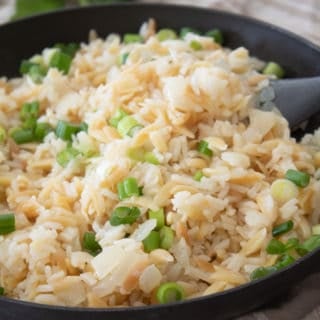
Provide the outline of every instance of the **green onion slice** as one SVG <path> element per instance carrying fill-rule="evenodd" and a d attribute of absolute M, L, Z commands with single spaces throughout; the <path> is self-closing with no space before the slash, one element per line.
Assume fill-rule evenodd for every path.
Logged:
<path fill-rule="evenodd" d="M 283 254 L 286 250 L 286 246 L 280 241 L 276 239 L 271 239 L 269 243 L 268 244 L 266 249 L 267 253 L 272 254 Z"/>
<path fill-rule="evenodd" d="M 184 27 L 180 29 L 180 38 L 184 39 L 187 33 L 191 33 L 200 35 L 200 31 L 196 29 L 188 27 Z"/>
<path fill-rule="evenodd" d="M 161 209 L 153 211 L 151 210 L 150 209 L 148 213 L 149 219 L 156 219 L 157 222 L 156 229 L 159 230 L 165 225 L 165 217 L 163 208 L 161 208 Z"/>
<path fill-rule="evenodd" d="M 39 114 L 39 103 L 38 101 L 34 101 L 29 103 L 24 103 L 20 111 L 20 119 L 22 120 L 26 120 L 32 118 L 38 118 Z"/>
<path fill-rule="evenodd" d="M 22 144 L 32 142 L 34 141 L 34 133 L 32 129 L 15 128 L 10 134 L 11 138 L 18 144 Z"/>
<path fill-rule="evenodd" d="M 294 225 L 292 221 L 290 220 L 288 221 L 283 223 L 276 226 L 272 229 L 272 233 L 273 237 L 275 237 L 283 234 L 288 232 L 288 231 L 292 230 L 292 229 Z"/>
<path fill-rule="evenodd" d="M 221 45 L 223 44 L 224 40 L 223 34 L 222 34 L 221 30 L 217 29 L 212 29 L 205 33 L 205 36 L 210 37 L 217 43 Z"/>
<path fill-rule="evenodd" d="M 126 44 L 135 43 L 139 43 L 143 42 L 143 39 L 141 35 L 132 33 L 126 33 L 128 34 L 124 34 L 123 38 L 123 42 Z"/>
<path fill-rule="evenodd" d="M 163 226 L 160 231 L 160 246 L 162 249 L 169 250 L 171 247 L 173 243 L 175 235 L 174 231 L 171 228 L 167 226 Z"/>
<path fill-rule="evenodd" d="M 92 256 L 96 256 L 97 255 L 102 251 L 102 247 L 100 245 L 96 240 L 95 235 L 93 232 L 85 232 L 83 238 L 82 245 L 85 251 L 86 251 L 92 255 Z"/>
<path fill-rule="evenodd" d="M 116 128 L 117 128 L 119 123 L 124 117 L 128 116 L 128 115 L 125 111 L 120 108 L 119 108 L 111 118 L 110 117 L 109 124 L 112 126 Z"/>
<path fill-rule="evenodd" d="M 264 277 L 278 270 L 277 269 L 277 268 L 273 266 L 269 266 L 271 267 L 259 267 L 254 270 L 253 271 L 250 275 L 250 279 L 252 280 L 256 280 Z"/>
<path fill-rule="evenodd" d="M 43 141 L 44 137 L 48 134 L 53 130 L 49 123 L 43 122 L 37 122 L 35 127 L 34 136 L 37 141 Z"/>
<path fill-rule="evenodd" d="M 132 224 L 139 218 L 140 214 L 140 210 L 136 207 L 117 207 L 113 212 L 111 216 L 109 221 L 112 226 L 116 226 L 126 224 Z"/>
<path fill-rule="evenodd" d="M 79 152 L 79 151 L 72 147 L 67 147 L 67 148 L 57 154 L 56 159 L 58 164 L 63 167 L 65 168 L 71 160 L 75 159 L 80 153 Z"/>
<path fill-rule="evenodd" d="M 299 171 L 291 169 L 290 169 L 286 172 L 285 177 L 285 178 L 296 184 L 299 187 L 303 188 L 307 186 L 309 184 L 310 180 L 310 175 L 304 172 Z"/>
<path fill-rule="evenodd" d="M 210 157 L 213 156 L 213 151 L 209 148 L 208 147 L 208 142 L 204 140 L 202 140 L 198 143 L 197 148 L 197 150 L 201 153 L 205 155 Z"/>
<path fill-rule="evenodd" d="M 175 31 L 171 29 L 166 28 L 158 31 L 156 35 L 159 41 L 172 40 L 177 38 L 177 35 Z"/>
<path fill-rule="evenodd" d="M 132 177 L 130 177 L 117 184 L 117 186 L 119 199 L 122 200 L 134 196 L 139 196 L 141 195 L 141 191 L 139 187 L 136 179 Z"/>
<path fill-rule="evenodd" d="M 55 132 L 57 136 L 58 137 L 66 141 L 71 141 L 73 135 L 74 135 L 80 132 L 81 131 L 87 131 L 88 127 L 86 123 L 77 124 L 73 124 L 66 121 L 60 120 L 59 120 L 57 124 Z"/>
<path fill-rule="evenodd" d="M 199 42 L 195 40 L 193 40 L 190 42 L 190 46 L 193 50 L 198 51 L 203 49 L 202 44 Z"/>
<path fill-rule="evenodd" d="M 196 171 L 193 177 L 194 180 L 199 182 L 199 180 L 200 182 L 203 176 L 204 176 L 202 171 Z"/>
<path fill-rule="evenodd" d="M 160 247 L 160 235 L 158 231 L 151 231 L 147 237 L 143 240 L 144 251 L 149 253 L 150 252 Z"/>
<path fill-rule="evenodd" d="M 9 213 L 5 214 L 1 214 L 0 217 L 0 235 L 3 235 L 8 234 L 14 231 L 15 231 L 15 215 L 12 213 Z"/>
<path fill-rule="evenodd" d="M 283 68 L 277 63 L 273 62 L 269 62 L 265 67 L 262 72 L 263 74 L 268 75 L 273 75 L 277 77 L 278 78 L 283 78 L 285 74 L 285 72 Z"/>
<path fill-rule="evenodd" d="M 178 301 L 180 301 L 184 299 L 185 295 L 184 289 L 178 284 L 174 282 L 166 282 L 168 283 L 163 283 L 157 290 L 156 295 L 158 302 L 162 304 L 171 303 Z"/>
<path fill-rule="evenodd" d="M 72 58 L 70 55 L 66 54 L 60 50 L 57 50 L 52 56 L 50 62 L 49 61 L 49 66 L 53 68 L 56 68 L 64 74 L 68 74 L 71 65 L 72 59 Z"/>
<path fill-rule="evenodd" d="M 4 292 L 4 288 L 2 287 L 0 287 L 0 296 L 3 296 L 5 291 Z"/>

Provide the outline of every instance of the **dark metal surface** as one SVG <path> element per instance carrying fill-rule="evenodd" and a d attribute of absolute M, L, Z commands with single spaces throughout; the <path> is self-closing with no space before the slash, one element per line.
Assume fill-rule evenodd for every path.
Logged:
<path fill-rule="evenodd" d="M 106 7 L 90 7 L 82 9 L 74 9 L 27 19 L 0 27 L 0 75 L 13 76 L 18 74 L 17 70 L 21 59 L 26 58 L 57 42 L 86 41 L 89 29 L 95 29 L 101 37 L 111 32 L 117 32 L 121 33 L 137 31 L 142 22 L 152 17 L 157 20 L 159 27 L 181 28 L 185 26 L 194 27 L 204 31 L 216 27 L 220 28 L 226 36 L 226 45 L 233 48 L 243 46 L 249 49 L 251 54 L 263 59 L 278 61 L 286 70 L 288 75 L 292 77 L 307 77 L 320 75 L 320 49 L 308 42 L 281 29 L 247 18 L 227 13 L 204 9 L 163 5 L 117 5 Z M 315 271 L 320 263 L 320 250 L 303 258 L 288 268 L 265 279 L 214 295 L 191 300 L 166 306 L 153 306 L 134 308 L 100 309 L 68 308 L 41 305 L 8 299 L 4 297 L 0 298 L 0 320 L 74 320 L 143 320 L 212 319 L 227 319 L 259 307 L 300 281 L 307 275 Z M 320 120 L 315 124 L 313 120 L 313 125 L 320 125 Z"/>

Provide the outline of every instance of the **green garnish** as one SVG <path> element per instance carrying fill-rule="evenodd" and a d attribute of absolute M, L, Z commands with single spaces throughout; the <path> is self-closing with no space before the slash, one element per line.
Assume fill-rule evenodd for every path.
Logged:
<path fill-rule="evenodd" d="M 128 34 L 124 34 L 123 38 L 123 42 L 126 44 L 135 43 L 139 43 L 143 42 L 143 37 L 138 34 L 130 33 L 126 33 Z"/>
<path fill-rule="evenodd" d="M 292 229 L 294 225 L 292 221 L 290 220 L 288 221 L 283 223 L 276 226 L 272 229 L 272 233 L 273 237 L 275 237 L 283 234 L 288 232 L 288 231 L 292 230 Z"/>
<path fill-rule="evenodd" d="M 151 231 L 147 237 L 142 241 L 144 247 L 144 251 L 149 253 L 150 252 L 160 247 L 160 235 L 158 231 Z"/>
<path fill-rule="evenodd" d="M 92 256 L 96 256 L 97 255 L 102 251 L 102 247 L 100 245 L 96 240 L 95 235 L 93 232 L 85 232 L 83 238 L 82 245 L 85 251 L 86 251 L 92 255 Z"/>
<path fill-rule="evenodd" d="M 75 159 L 80 153 L 79 151 L 74 148 L 69 146 L 69 147 L 58 153 L 56 157 L 57 163 L 61 166 L 65 168 L 71 160 Z"/>
<path fill-rule="evenodd" d="M 262 72 L 263 74 L 268 75 L 273 75 L 277 77 L 278 78 L 283 78 L 285 74 L 285 72 L 283 68 L 277 63 L 273 62 L 269 62 L 265 67 Z"/>
<path fill-rule="evenodd" d="M 208 147 L 208 142 L 204 140 L 202 140 L 198 143 L 197 148 L 197 150 L 204 155 L 209 156 L 209 157 L 213 156 L 213 151 L 209 148 Z"/>
<path fill-rule="evenodd" d="M 157 290 L 156 295 L 158 302 L 162 304 L 171 303 L 178 301 L 180 301 L 184 299 L 185 295 L 184 289 L 178 284 L 174 282 L 166 282 L 168 283 L 163 283 Z"/>
<path fill-rule="evenodd" d="M 8 234 L 14 231 L 15 231 L 15 215 L 12 213 L 9 213 L 5 214 L 1 214 L 0 217 L 0 235 L 3 235 Z"/>
<path fill-rule="evenodd" d="M 159 41 L 161 41 L 177 39 L 177 35 L 175 31 L 171 29 L 167 28 L 166 28 L 158 31 L 156 35 Z"/>
<path fill-rule="evenodd" d="M 151 210 L 150 209 L 148 213 L 149 219 L 156 219 L 157 222 L 156 229 L 159 230 L 165 225 L 165 218 L 164 211 L 161 207 L 161 209 L 153 211 Z"/>
<path fill-rule="evenodd" d="M 295 184 L 299 187 L 303 188 L 307 186 L 309 186 L 308 185 L 310 181 L 310 175 L 304 172 L 299 171 L 291 169 L 290 169 L 286 172 L 285 177 L 288 181 L 289 180 Z"/>
<path fill-rule="evenodd" d="M 141 195 L 141 191 L 139 187 L 136 179 L 132 177 L 128 177 L 130 178 L 127 178 L 121 182 L 117 184 L 118 195 L 120 200 L 125 200 L 123 199 L 129 198 L 133 196 L 139 196 Z"/>
<path fill-rule="evenodd" d="M 222 34 L 221 30 L 217 29 L 212 29 L 205 33 L 205 36 L 210 37 L 217 43 L 221 45 L 223 44 L 224 40 L 223 34 Z"/>
<path fill-rule="evenodd" d="M 132 224 L 139 218 L 140 214 L 140 210 L 136 207 L 117 207 L 113 212 L 111 216 L 109 221 L 112 226 L 116 226 L 124 224 Z"/>

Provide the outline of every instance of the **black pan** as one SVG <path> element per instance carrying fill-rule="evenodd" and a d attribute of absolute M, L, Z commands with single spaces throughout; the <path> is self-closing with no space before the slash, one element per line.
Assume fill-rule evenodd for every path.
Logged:
<path fill-rule="evenodd" d="M 320 75 L 320 49 L 309 42 L 279 28 L 245 17 L 218 11 L 182 6 L 156 5 L 115 5 L 111 6 L 99 6 L 68 10 L 40 16 L 19 21 L 0 27 L 0 75 L 5 75 L 9 77 L 17 75 L 20 61 L 57 42 L 86 41 L 89 29 L 95 29 L 101 37 L 111 32 L 123 33 L 128 32 L 136 32 L 143 21 L 151 17 L 155 17 L 160 27 L 169 27 L 178 29 L 185 26 L 194 27 L 204 31 L 216 27 L 222 30 L 226 38 L 226 45 L 232 47 L 244 46 L 249 49 L 252 54 L 262 59 L 276 61 L 283 65 L 289 77 L 304 77 Z M 4 297 L 0 297 L 0 320 L 87 320 L 91 319 L 98 320 L 149 320 L 227 319 L 254 309 L 264 304 L 296 284 L 308 275 L 316 271 L 320 263 L 320 250 L 306 256 L 287 268 L 264 279 L 246 284 L 230 290 L 217 294 L 173 304 L 131 308 L 94 309 L 60 307 L 41 305 L 14 300 Z M 316 118 L 312 122 L 312 127 L 320 125 L 320 120 Z"/>

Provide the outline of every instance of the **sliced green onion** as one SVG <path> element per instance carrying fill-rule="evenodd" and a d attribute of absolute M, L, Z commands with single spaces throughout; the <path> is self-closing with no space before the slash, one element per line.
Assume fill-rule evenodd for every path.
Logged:
<path fill-rule="evenodd" d="M 200 31 L 196 29 L 188 27 L 184 27 L 180 29 L 180 38 L 184 39 L 187 33 L 199 34 L 200 36 Z"/>
<path fill-rule="evenodd" d="M 25 129 L 29 129 L 34 130 L 36 126 L 37 122 L 38 121 L 34 118 L 29 118 L 25 120 L 22 124 L 22 128 Z"/>
<path fill-rule="evenodd" d="M 0 124 L 0 143 L 3 143 L 5 141 L 6 137 L 6 131 Z"/>
<path fill-rule="evenodd" d="M 81 131 L 87 131 L 87 124 L 83 123 L 79 124 L 80 125 L 70 123 L 62 120 L 59 120 L 57 124 L 55 132 L 57 136 L 58 137 L 66 141 L 71 141 L 73 135 L 74 135 L 80 132 Z"/>
<path fill-rule="evenodd" d="M 129 148 L 127 152 L 127 156 L 131 159 L 135 161 L 138 161 L 143 162 L 145 159 L 145 150 L 142 148 Z"/>
<path fill-rule="evenodd" d="M 102 247 L 100 245 L 96 240 L 95 235 L 93 232 L 85 232 L 83 238 L 82 245 L 85 251 L 86 251 L 92 255 L 92 256 L 96 256 L 97 255 L 102 251 Z"/>
<path fill-rule="evenodd" d="M 213 151 L 209 148 L 208 147 L 208 142 L 204 140 L 202 140 L 198 143 L 197 148 L 197 150 L 201 153 L 205 155 L 210 157 L 213 156 Z"/>
<path fill-rule="evenodd" d="M 272 183 L 271 188 L 271 194 L 273 198 L 277 201 L 281 203 L 284 203 L 292 199 L 297 197 L 299 193 L 299 190 L 297 186 L 292 182 L 288 180 L 284 179 L 277 179 Z"/>
<path fill-rule="evenodd" d="M 4 288 L 2 287 L 0 287 L 0 296 L 3 296 L 4 294 Z"/>
<path fill-rule="evenodd" d="M 149 152 L 145 152 L 144 157 L 144 161 L 150 163 L 150 164 L 159 165 L 160 163 L 158 159 L 154 154 L 155 153 Z"/>
<path fill-rule="evenodd" d="M 116 226 L 126 224 L 132 224 L 139 218 L 140 214 L 140 210 L 136 207 L 117 207 L 113 212 L 111 216 L 109 221 L 112 226 Z"/>
<path fill-rule="evenodd" d="M 159 41 L 172 40 L 177 38 L 177 35 L 175 31 L 171 29 L 166 28 L 158 31 L 156 35 Z"/>
<path fill-rule="evenodd" d="M 295 260 L 291 255 L 287 254 L 283 254 L 278 260 L 274 266 L 277 270 L 279 270 L 286 267 L 294 262 L 295 262 Z"/>
<path fill-rule="evenodd" d="M 307 186 L 309 184 L 310 180 L 310 175 L 304 172 L 299 171 L 291 169 L 290 169 L 286 172 L 285 177 L 285 178 L 296 184 L 299 187 L 303 188 Z"/>
<path fill-rule="evenodd" d="M 250 277 L 251 280 L 256 280 L 265 277 L 270 274 L 278 270 L 277 269 L 277 268 L 273 266 L 269 266 L 271 267 L 260 267 L 255 269 L 251 272 Z"/>
<path fill-rule="evenodd" d="M 34 141 L 34 133 L 32 129 L 30 129 L 14 128 L 10 135 L 13 140 L 18 144 L 22 144 L 32 142 Z"/>
<path fill-rule="evenodd" d="M 271 239 L 266 248 L 267 253 L 270 254 L 283 254 L 286 250 L 286 246 L 280 241 L 276 239 Z"/>
<path fill-rule="evenodd" d="M 43 66 L 39 64 L 35 64 L 30 67 L 28 74 L 34 83 L 38 84 L 42 83 L 43 78 L 44 78 L 47 73 L 47 69 Z"/>
<path fill-rule="evenodd" d="M 53 130 L 49 123 L 43 122 L 37 122 L 36 125 L 34 133 L 34 136 L 37 141 L 43 141 L 44 137 L 48 134 Z"/>
<path fill-rule="evenodd" d="M 158 302 L 162 304 L 171 303 L 178 301 L 180 301 L 184 299 L 185 295 L 184 289 L 178 284 L 174 282 L 166 282 L 168 283 L 163 283 L 157 290 L 156 295 Z"/>
<path fill-rule="evenodd" d="M 123 38 L 123 42 L 126 44 L 143 42 L 143 39 L 141 35 L 132 33 L 126 33 L 128 34 L 124 34 Z"/>
<path fill-rule="evenodd" d="M 141 129 L 141 125 L 137 122 L 137 120 L 131 116 L 125 116 L 118 122 L 117 129 L 120 134 L 122 137 L 126 136 L 130 136 L 132 137 L 134 133 L 134 129 L 137 128 Z"/>
<path fill-rule="evenodd" d="M 128 115 L 124 110 L 120 109 L 119 108 L 111 118 L 110 117 L 109 124 L 112 126 L 116 128 L 117 128 L 119 123 L 124 117 L 128 116 Z"/>
<path fill-rule="evenodd" d="M 8 213 L 6 214 L 1 214 L 0 217 L 0 235 L 4 235 L 12 232 L 15 231 L 15 215 L 12 213 Z"/>
<path fill-rule="evenodd" d="M 288 232 L 288 231 L 292 230 L 292 229 L 294 225 L 292 221 L 290 220 L 288 221 L 283 223 L 276 226 L 272 229 L 272 233 L 273 237 L 275 237 L 283 234 Z"/>
<path fill-rule="evenodd" d="M 124 53 L 121 55 L 120 56 L 119 64 L 122 65 L 126 64 L 126 62 L 128 58 L 130 53 L 129 52 L 125 52 L 127 53 Z"/>
<path fill-rule="evenodd" d="M 299 240 L 296 238 L 289 238 L 285 245 L 286 252 L 287 251 L 297 248 L 299 245 Z"/>
<path fill-rule="evenodd" d="M 22 120 L 26 120 L 32 118 L 38 118 L 39 114 L 39 102 L 37 101 L 33 101 L 35 102 L 25 103 L 24 103 L 20 111 L 20 119 Z"/>
<path fill-rule="evenodd" d="M 50 62 L 49 61 L 49 66 L 53 68 L 56 68 L 64 74 L 68 74 L 71 65 L 72 59 L 73 58 L 69 55 L 64 53 L 60 50 L 57 50 L 52 56 Z"/>
<path fill-rule="evenodd" d="M 316 224 L 318 225 L 314 225 L 312 228 L 312 234 L 315 235 L 320 235 L 320 224 Z"/>
<path fill-rule="evenodd" d="M 210 37 L 217 43 L 221 45 L 223 44 L 224 40 L 223 34 L 222 34 L 221 30 L 217 29 L 212 29 L 205 33 L 205 36 Z"/>
<path fill-rule="evenodd" d="M 151 210 L 150 209 L 148 213 L 149 219 L 156 219 L 157 222 L 156 229 L 159 230 L 165 225 L 165 217 L 163 208 L 161 208 L 161 209 L 153 211 Z"/>
<path fill-rule="evenodd" d="M 160 247 L 166 250 L 169 250 L 171 247 L 173 243 L 175 235 L 174 231 L 169 227 L 165 226 L 163 226 L 160 231 Z"/>
<path fill-rule="evenodd" d="M 202 44 L 199 42 L 195 40 L 193 40 L 190 42 L 190 46 L 193 50 L 198 51 L 203 49 Z"/>
<path fill-rule="evenodd" d="M 312 235 L 309 239 L 305 240 L 302 244 L 298 246 L 297 251 L 302 256 L 320 247 L 320 235 Z"/>
<path fill-rule="evenodd" d="M 132 196 L 140 196 L 141 191 L 140 190 L 136 179 L 132 177 L 130 177 L 117 184 L 117 186 L 119 199 L 122 200 L 128 198 Z"/>
<path fill-rule="evenodd" d="M 32 66 L 37 65 L 39 64 L 32 62 L 28 60 L 22 60 L 22 63 L 21 61 L 19 72 L 23 75 L 28 74 Z"/>
<path fill-rule="evenodd" d="M 262 73 L 266 75 L 273 75 L 277 77 L 278 78 L 283 78 L 285 74 L 285 72 L 283 68 L 277 63 L 273 62 L 268 62 L 268 63 L 263 70 Z"/>
<path fill-rule="evenodd" d="M 62 43 L 58 43 L 54 45 L 54 47 L 60 49 L 63 53 L 68 55 L 73 58 L 78 50 L 79 50 L 80 46 L 78 43 L 72 43 L 74 42 L 67 44 Z"/>
<path fill-rule="evenodd" d="M 196 171 L 193 177 L 194 180 L 197 181 L 201 181 L 202 177 L 204 176 L 202 171 Z"/>
<path fill-rule="evenodd" d="M 67 147 L 67 148 L 57 154 L 56 159 L 57 163 L 61 166 L 65 168 L 71 160 L 75 159 L 80 153 L 79 152 L 79 151 L 72 147 Z"/>
<path fill-rule="evenodd" d="M 150 252 L 160 247 L 160 235 L 158 231 L 151 231 L 147 237 L 143 240 L 144 251 L 149 253 Z"/>

